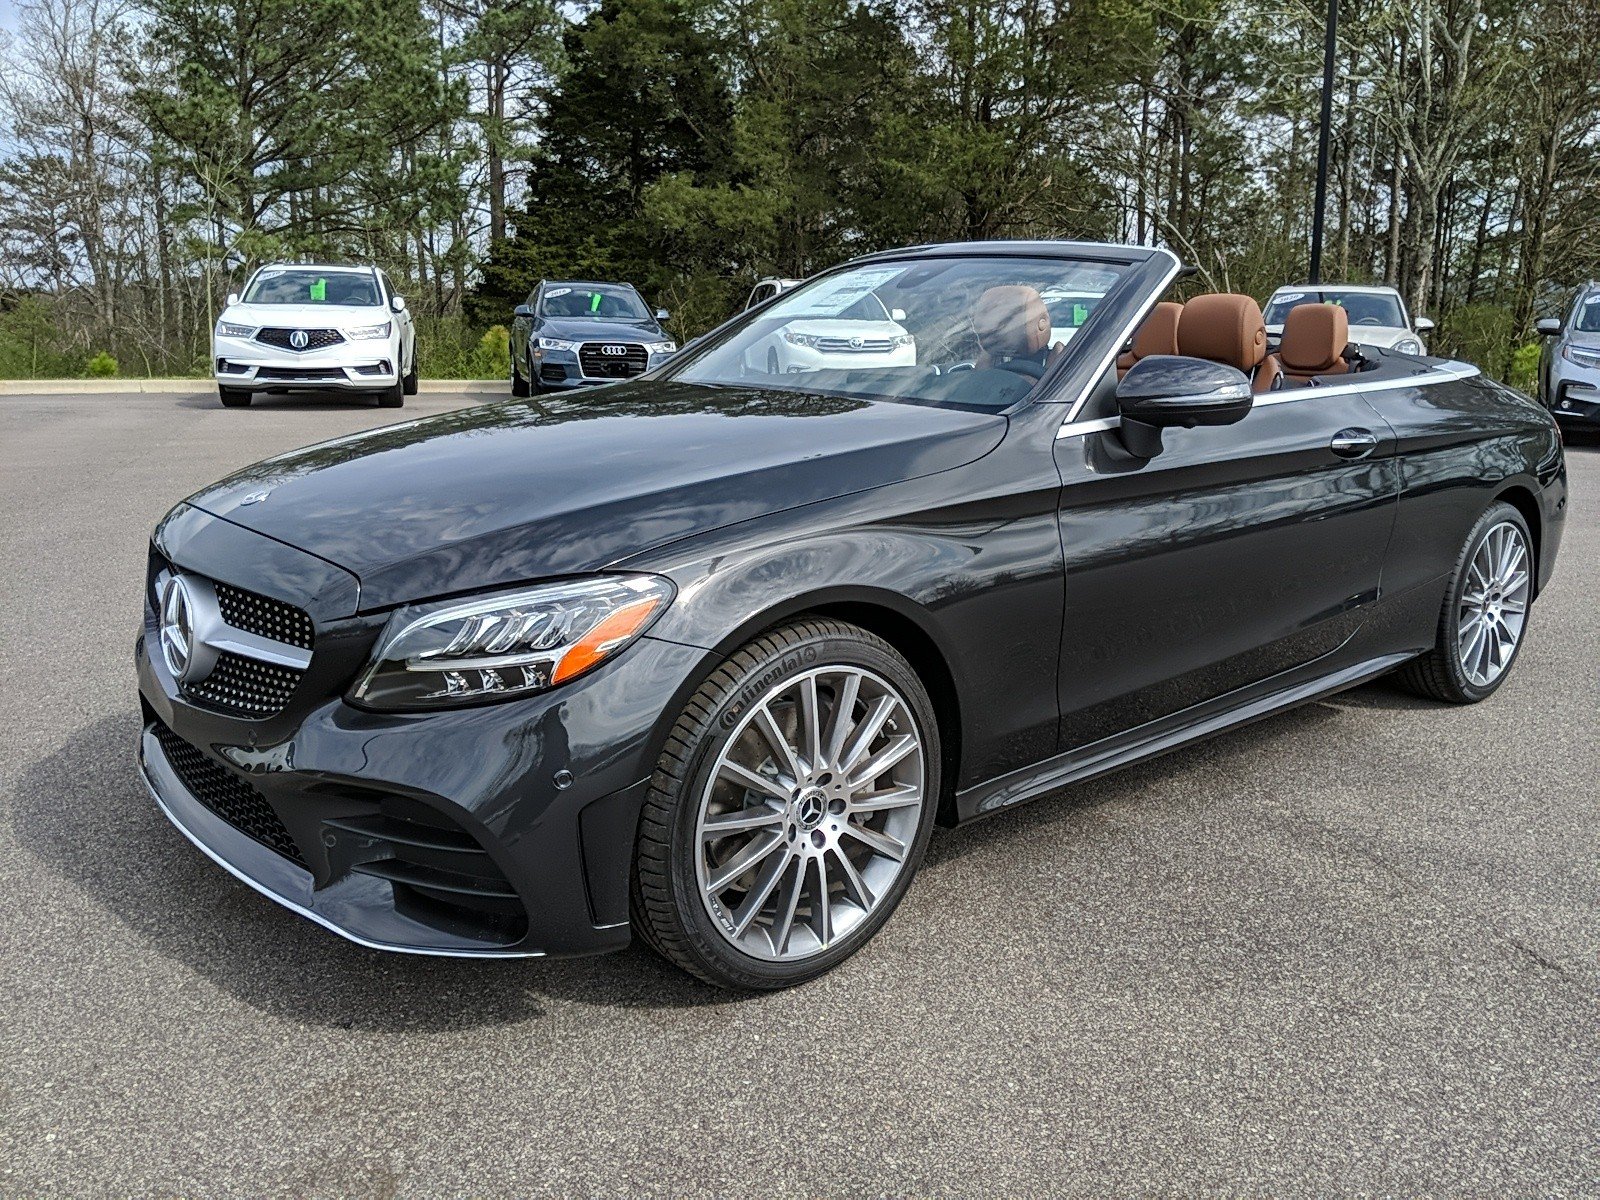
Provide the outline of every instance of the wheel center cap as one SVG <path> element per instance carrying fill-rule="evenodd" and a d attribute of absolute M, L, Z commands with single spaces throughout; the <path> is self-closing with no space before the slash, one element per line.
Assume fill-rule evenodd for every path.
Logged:
<path fill-rule="evenodd" d="M 793 809 L 796 821 L 804 829 L 809 831 L 820 824 L 827 810 L 827 800 L 824 791 L 819 787 L 812 786 L 804 789 L 794 798 Z"/>

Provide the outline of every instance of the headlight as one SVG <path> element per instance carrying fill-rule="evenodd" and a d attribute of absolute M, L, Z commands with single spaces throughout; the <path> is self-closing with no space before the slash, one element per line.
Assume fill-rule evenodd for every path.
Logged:
<path fill-rule="evenodd" d="M 576 350 L 577 342 L 544 337 L 540 336 L 537 340 L 538 349 L 545 350 L 570 351 Z"/>
<path fill-rule="evenodd" d="M 216 335 L 225 337 L 252 338 L 257 330 L 255 326 L 245 325 L 223 321 L 219 321 L 216 326 Z"/>
<path fill-rule="evenodd" d="M 806 347 L 817 347 L 819 340 L 817 336 L 807 334 L 785 331 L 782 336 L 789 343 Z"/>
<path fill-rule="evenodd" d="M 1569 345 L 1562 348 L 1562 355 L 1576 365 L 1588 368 L 1600 368 L 1600 350 L 1582 349 Z"/>
<path fill-rule="evenodd" d="M 1408 354 L 1423 354 L 1422 344 L 1415 338 L 1402 338 L 1395 343 L 1393 348 L 1398 352 Z"/>
<path fill-rule="evenodd" d="M 387 321 L 382 323 L 368 326 L 352 328 L 345 331 L 347 337 L 353 340 L 370 340 L 387 338 L 391 334 L 392 323 Z"/>
<path fill-rule="evenodd" d="M 669 340 L 648 344 L 646 346 L 647 352 L 660 354 L 663 353 L 674 353 L 678 347 L 674 341 Z"/>
<path fill-rule="evenodd" d="M 911 334 L 896 335 L 892 340 L 893 347 L 902 347 L 914 344 L 914 338 Z"/>
<path fill-rule="evenodd" d="M 372 707 L 394 709 L 435 708 L 536 693 L 573 680 L 620 653 L 646 630 L 673 597 L 670 582 L 648 575 L 617 575 L 543 586 L 474 599 L 410 606 L 394 613 L 350 699 Z"/>

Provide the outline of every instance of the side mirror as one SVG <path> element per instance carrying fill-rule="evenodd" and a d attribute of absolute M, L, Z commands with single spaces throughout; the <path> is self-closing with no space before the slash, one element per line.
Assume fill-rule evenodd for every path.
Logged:
<path fill-rule="evenodd" d="M 1434 321 L 1424 316 L 1419 316 L 1414 319 L 1412 323 L 1416 332 L 1422 333 L 1426 333 L 1435 329 L 1436 325 Z"/>
<path fill-rule="evenodd" d="M 516 305 L 513 311 L 514 317 L 528 318 L 530 319 L 534 317 L 534 310 L 532 306 L 525 303 Z"/>
<path fill-rule="evenodd" d="M 1162 430 L 1171 427 L 1221 426 L 1235 423 L 1247 415 L 1253 404 L 1250 381 L 1240 370 L 1223 364 L 1183 356 L 1151 355 L 1136 362 L 1117 386 L 1116 397 L 1121 420 L 1120 438 L 1130 454 L 1147 460 L 1162 452 Z"/>
<path fill-rule="evenodd" d="M 654 313 L 654 319 L 659 322 L 669 320 L 670 314 L 668 310 L 664 308 L 657 308 Z"/>
<path fill-rule="evenodd" d="M 1562 330 L 1562 321 L 1557 318 L 1543 318 L 1535 322 L 1535 329 L 1538 334 L 1546 337 L 1559 336 Z"/>
<path fill-rule="evenodd" d="M 226 297 L 225 304 L 230 307 L 239 303 L 240 297 L 238 293 L 229 292 Z"/>
<path fill-rule="evenodd" d="M 907 318 L 907 312 L 902 308 L 895 308 L 890 310 L 890 318 L 895 322 L 904 322 Z"/>
<path fill-rule="evenodd" d="M 392 295 L 390 303 L 391 309 L 396 313 L 404 312 L 406 308 L 406 302 L 403 296 L 397 295 Z"/>

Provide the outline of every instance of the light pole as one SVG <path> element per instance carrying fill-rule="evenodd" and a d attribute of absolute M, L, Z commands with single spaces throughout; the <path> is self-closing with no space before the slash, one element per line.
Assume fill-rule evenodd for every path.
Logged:
<path fill-rule="evenodd" d="M 1325 45 L 1320 125 L 1310 261 L 1309 282 L 1315 284 L 1321 283 L 1321 264 L 1330 144 L 1338 13 L 1338 0 L 1328 0 L 1325 36 Z"/>

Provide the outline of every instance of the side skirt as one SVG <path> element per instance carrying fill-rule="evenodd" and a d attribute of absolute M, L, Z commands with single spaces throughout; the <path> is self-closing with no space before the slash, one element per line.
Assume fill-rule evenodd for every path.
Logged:
<path fill-rule="evenodd" d="M 1377 657 L 1293 684 L 1280 686 L 1246 699 L 1209 702 L 1137 730 L 1078 749 L 971 788 L 956 795 L 957 823 L 963 823 L 1023 803 L 1070 785 L 1152 758 L 1215 734 L 1361 684 L 1387 672 L 1415 656 L 1411 653 L 1395 653 Z"/>

